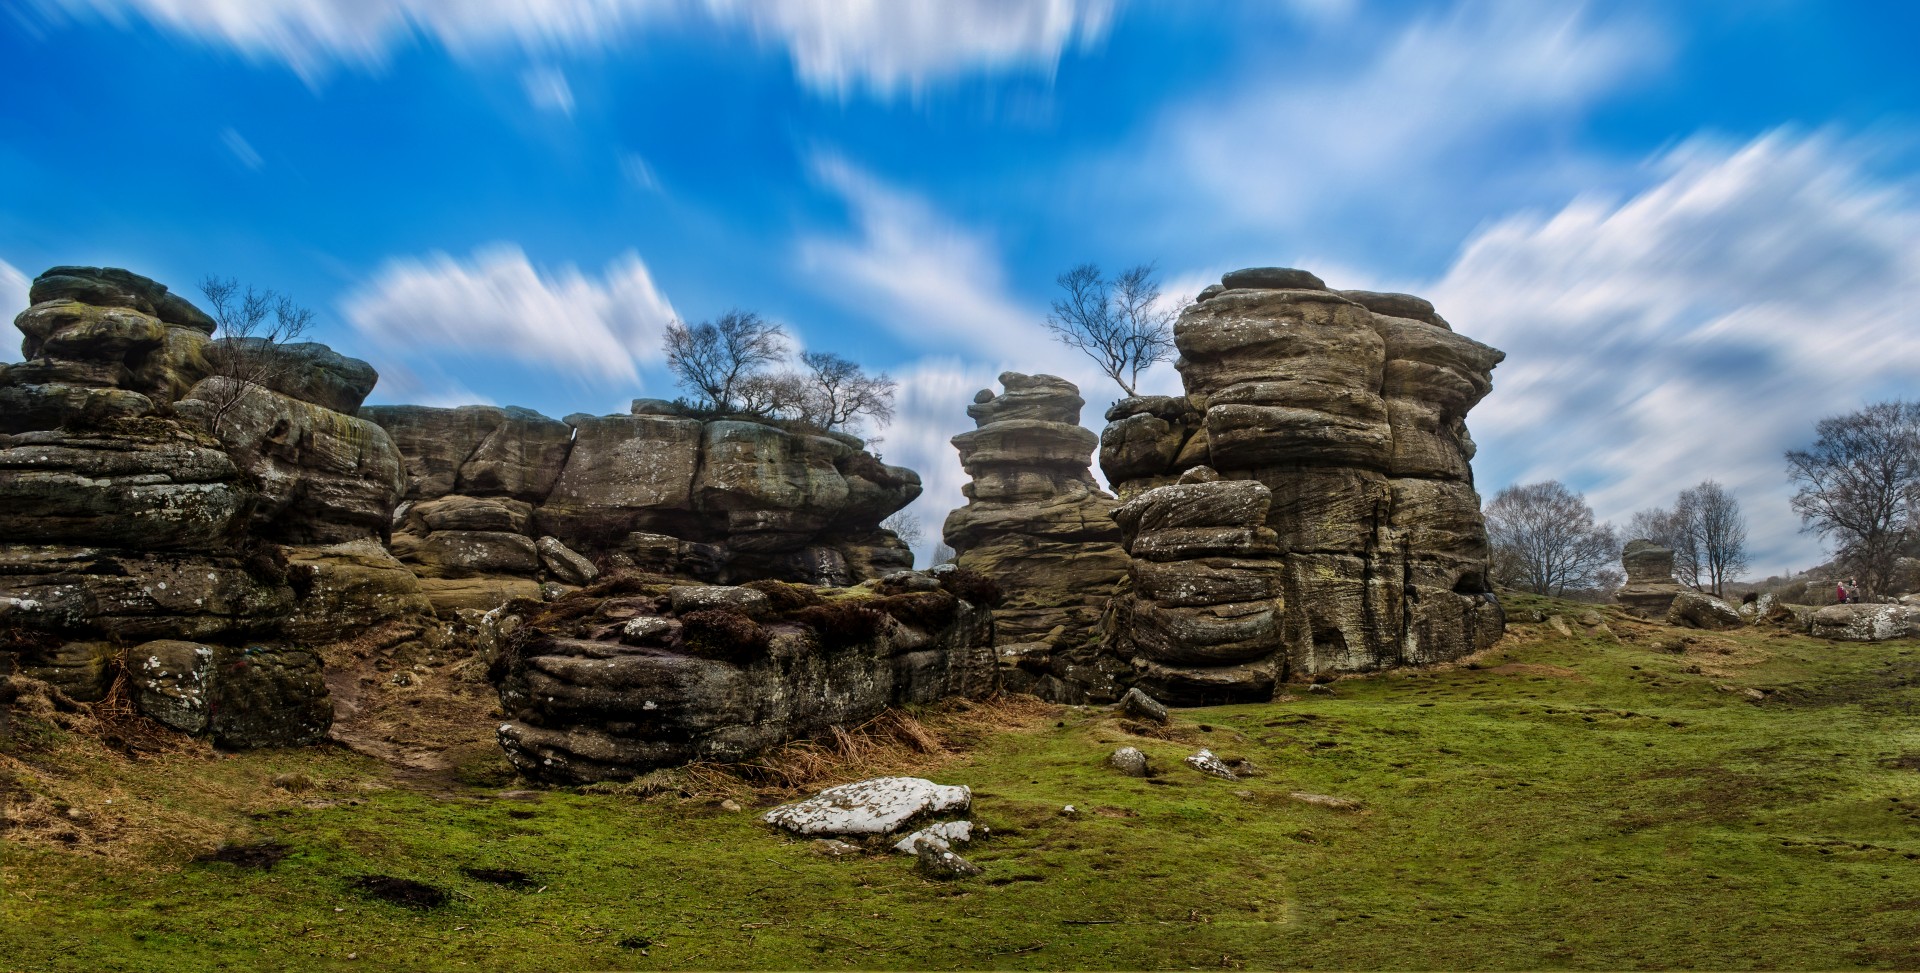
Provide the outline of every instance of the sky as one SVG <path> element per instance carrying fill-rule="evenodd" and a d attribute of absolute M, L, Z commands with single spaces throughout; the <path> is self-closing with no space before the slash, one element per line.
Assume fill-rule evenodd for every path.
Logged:
<path fill-rule="evenodd" d="M 29 279 L 52 264 L 122 265 L 188 294 L 210 273 L 280 290 L 317 312 L 316 339 L 379 368 L 373 403 L 522 405 L 552 414 L 625 412 L 630 398 L 681 395 L 662 365 L 663 327 L 746 308 L 782 324 L 802 348 L 841 353 L 901 382 L 896 421 L 870 433 L 884 459 L 919 470 L 928 490 L 911 508 L 932 544 L 965 479 L 948 438 L 971 426 L 963 407 L 1003 370 L 1056 373 L 1081 384 L 1091 429 L 1120 390 L 1043 330 L 1058 273 L 1087 260 L 1111 269 L 1152 262 L 1169 297 L 1187 296 L 1239 266 L 1301 266 L 1337 287 L 1408 291 L 1430 298 L 1459 331 L 1507 351 L 1490 396 L 1470 416 L 1479 491 L 1559 478 L 1617 525 L 1709 477 L 1731 489 L 1747 512 L 1756 576 L 1813 566 L 1825 555 L 1791 512 L 1782 452 L 1810 442 L 1817 419 L 1912 393 L 1920 361 L 1920 78 L 1911 55 L 1920 4 L 1776 0 L 1678 3 L 1007 0 L 9 0 L 0 24 L 0 308 L 24 309 Z M 1179 393 L 1177 373 L 1161 366 L 1141 391 Z"/>

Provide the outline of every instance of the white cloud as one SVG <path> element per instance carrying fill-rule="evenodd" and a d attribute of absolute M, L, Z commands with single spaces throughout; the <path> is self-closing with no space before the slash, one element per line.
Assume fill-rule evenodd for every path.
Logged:
<path fill-rule="evenodd" d="M 232 127 L 224 128 L 221 134 L 222 143 L 246 169 L 257 171 L 263 167 L 264 160 L 254 147 Z"/>
<path fill-rule="evenodd" d="M 1303 57 L 1272 57 L 1227 91 L 1214 90 L 1169 110 L 1138 145 L 1105 166 L 1124 192 L 1157 202 L 1167 224 L 1183 234 L 1196 214 L 1204 214 L 1215 243 L 1224 229 L 1255 234 L 1270 261 L 1273 236 L 1378 237 L 1373 227 L 1391 227 L 1394 234 L 1457 233 L 1460 225 L 1436 219 L 1438 213 L 1456 213 L 1469 222 L 1490 209 L 1510 208 L 1514 193 L 1529 187 L 1584 184 L 1592 174 L 1584 160 L 1564 154 L 1561 136 L 1587 109 L 1664 62 L 1669 45 L 1651 24 L 1619 17 L 1602 21 L 1560 4 L 1470 1 L 1403 25 L 1377 13 L 1367 24 L 1343 20 L 1339 33 L 1322 33 Z"/>
<path fill-rule="evenodd" d="M 1476 464 L 1484 493 L 1509 484 L 1557 477 L 1585 490 L 1600 516 L 1622 524 L 1635 509 L 1670 505 L 1679 490 L 1711 476 L 1733 490 L 1746 507 L 1760 571 L 1811 567 L 1822 555 L 1789 509 L 1782 451 L 1810 441 L 1815 420 L 1885 398 L 1910 395 L 1920 356 L 1912 308 L 1920 305 L 1920 206 L 1908 191 L 1874 179 L 1860 168 L 1860 148 L 1828 136 L 1773 132 L 1741 147 L 1694 140 L 1654 161 L 1655 185 L 1624 201 L 1582 198 L 1551 215 L 1518 215 L 1493 224 L 1468 242 L 1445 277 L 1427 292 L 1461 331 L 1509 351 L 1490 397 L 1469 419 L 1482 448 Z"/>
<path fill-rule="evenodd" d="M 1047 340 L 1040 324 L 1045 311 L 1021 306 L 1006 294 L 1005 276 L 996 250 L 987 236 L 947 220 L 923 199 L 885 184 L 834 156 L 822 155 L 813 160 L 816 178 L 846 202 L 856 234 L 851 238 L 808 236 L 799 241 L 798 258 L 802 270 L 827 292 L 895 331 L 902 339 L 926 347 L 968 349 L 989 355 Z"/>
<path fill-rule="evenodd" d="M 575 105 L 573 94 L 565 76 L 560 70 L 550 67 L 533 67 L 522 72 L 521 80 L 530 104 L 538 110 L 556 112 L 567 117 L 572 117 Z"/>
<path fill-rule="evenodd" d="M 383 4 L 360 0 L 59 0 L 69 11 L 122 21 L 137 17 L 171 31 L 236 49 L 252 59 L 284 62 L 311 82 L 339 63 L 368 68 L 382 65 L 395 47 L 425 37 L 460 55 L 512 46 L 533 53 L 603 49 L 644 28 L 695 18 L 749 31 L 761 42 L 787 50 L 799 80 L 815 90 L 840 94 L 863 88 L 884 96 L 968 74 L 1022 69 L 1051 71 L 1070 44 L 1095 42 L 1104 36 L 1112 11 L 1112 0 L 396 0 Z"/>
<path fill-rule="evenodd" d="M 353 327 L 393 355 L 435 361 L 451 353 L 543 364 L 581 378 L 603 382 L 638 382 L 638 364 L 660 357 L 661 332 L 676 315 L 637 254 L 629 252 L 613 261 L 597 280 L 568 265 L 549 273 L 535 268 L 518 246 L 502 244 L 480 249 L 466 262 L 443 253 L 387 261 L 373 280 L 343 300 L 343 314 Z"/>
<path fill-rule="evenodd" d="M 24 311 L 29 305 L 30 278 L 9 263 L 0 259 L 0 318 L 10 322 L 20 311 Z M 18 359 L 20 345 L 12 342 L 0 343 L 0 361 L 14 361 Z"/>

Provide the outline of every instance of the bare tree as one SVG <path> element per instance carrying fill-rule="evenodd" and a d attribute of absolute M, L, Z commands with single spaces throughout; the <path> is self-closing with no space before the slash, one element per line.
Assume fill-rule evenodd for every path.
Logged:
<path fill-rule="evenodd" d="M 900 511 L 892 515 L 882 522 L 881 527 L 892 532 L 904 543 L 911 547 L 915 546 L 923 539 L 924 531 L 919 518 L 915 515 Z"/>
<path fill-rule="evenodd" d="M 824 430 L 846 426 L 862 415 L 871 419 L 882 427 L 891 421 L 898 384 L 884 373 L 868 376 L 859 364 L 833 353 L 809 351 L 801 354 L 801 360 L 811 373 L 811 386 L 803 416 L 804 420 Z"/>
<path fill-rule="evenodd" d="M 754 373 L 741 379 L 736 386 L 737 400 L 735 411 L 744 415 L 765 419 L 784 419 L 804 416 L 812 397 L 812 390 L 804 377 L 791 371 Z"/>
<path fill-rule="evenodd" d="M 1749 557 L 1746 549 L 1747 525 L 1737 499 L 1710 478 L 1681 493 L 1675 507 L 1676 519 L 1680 520 L 1695 552 L 1695 570 L 1705 572 L 1710 590 L 1716 596 L 1725 596 L 1725 584 L 1737 579 L 1749 567 Z M 1700 587 L 1696 574 L 1695 587 Z"/>
<path fill-rule="evenodd" d="M 1595 522 L 1593 511 L 1582 496 L 1554 480 L 1541 483 L 1511 486 L 1501 491 L 1485 509 L 1488 532 L 1495 554 L 1494 563 L 1496 578 L 1534 593 L 1558 596 L 1570 589 L 1594 589 L 1601 581 L 1600 573 L 1611 569 L 1620 549 L 1611 525 Z"/>
<path fill-rule="evenodd" d="M 667 327 L 665 337 L 668 367 L 676 377 L 678 384 L 702 397 L 708 406 L 720 413 L 732 412 L 739 408 L 744 384 L 767 369 L 784 361 L 787 355 L 786 332 L 777 324 L 764 320 L 756 314 L 733 309 L 716 320 L 689 326 L 676 321 Z"/>
<path fill-rule="evenodd" d="M 1135 396 L 1139 374 L 1157 363 L 1172 360 L 1174 349 L 1172 327 L 1180 301 L 1162 305 L 1152 263 L 1125 270 L 1109 281 L 1096 264 L 1086 263 L 1068 270 L 1055 279 L 1066 295 L 1053 301 L 1046 325 L 1059 341 L 1086 354 L 1130 396 Z"/>
<path fill-rule="evenodd" d="M 246 286 L 243 291 L 236 279 L 207 275 L 200 283 L 200 289 L 207 302 L 221 338 L 207 353 L 211 376 L 232 380 L 207 386 L 196 395 L 209 406 L 207 418 L 213 432 L 218 434 L 225 419 L 255 387 L 271 388 L 281 383 L 289 370 L 300 366 L 297 359 L 281 351 L 280 346 L 294 342 L 310 330 L 315 314 L 279 292 Z"/>
<path fill-rule="evenodd" d="M 1920 402 L 1902 400 L 1872 404 L 1857 412 L 1821 419 L 1816 426 L 1816 441 L 1807 449 L 1786 452 L 1790 480 L 1800 487 L 1790 502 L 1803 521 L 1803 529 L 1815 531 L 1837 546 L 1838 559 L 1859 578 L 1868 596 L 1883 594 L 1903 543 L 1915 529 L 1914 508 L 1920 497 Z"/>
<path fill-rule="evenodd" d="M 957 552 L 949 545 L 943 541 L 935 543 L 931 555 L 931 565 L 937 565 L 955 563 L 957 559 Z"/>

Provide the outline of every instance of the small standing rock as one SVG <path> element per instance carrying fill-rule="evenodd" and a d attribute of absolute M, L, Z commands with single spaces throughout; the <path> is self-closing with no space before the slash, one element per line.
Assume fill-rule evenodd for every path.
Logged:
<path fill-rule="evenodd" d="M 1215 755 L 1210 749 L 1202 749 L 1185 759 L 1185 763 L 1199 772 L 1230 781 L 1239 779 L 1235 772 Z"/>
<path fill-rule="evenodd" d="M 1135 747 L 1124 747 L 1117 750 L 1106 759 L 1108 766 L 1128 776 L 1142 778 L 1150 775 L 1147 756 Z"/>
<path fill-rule="evenodd" d="M 861 848 L 854 844 L 838 839 L 820 838 L 809 843 L 810 850 L 817 855 L 836 858 L 861 854 Z"/>
<path fill-rule="evenodd" d="M 914 854 L 918 843 L 926 838 L 941 841 L 949 848 L 957 844 L 967 844 L 971 840 L 973 827 L 970 821 L 949 821 L 934 824 L 910 834 L 894 844 L 894 850 L 906 854 Z"/>
<path fill-rule="evenodd" d="M 1118 709 L 1121 714 L 1160 724 L 1168 724 L 1170 717 L 1166 707 L 1136 687 L 1129 689 L 1118 704 Z"/>
<path fill-rule="evenodd" d="M 1573 634 L 1571 628 L 1563 618 L 1557 615 L 1549 618 L 1549 625 L 1556 633 L 1564 637 L 1569 637 Z"/>
<path fill-rule="evenodd" d="M 981 875 L 983 870 L 978 866 L 955 854 L 945 842 L 935 838 L 921 838 L 916 842 L 915 851 L 918 869 L 928 877 L 940 880 L 951 880 Z"/>

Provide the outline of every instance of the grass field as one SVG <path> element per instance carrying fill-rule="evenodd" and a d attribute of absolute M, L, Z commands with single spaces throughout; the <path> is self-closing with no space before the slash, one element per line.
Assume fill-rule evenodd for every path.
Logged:
<path fill-rule="evenodd" d="M 1182 711 L 1162 736 L 1134 736 L 1106 711 L 1015 703 L 919 714 L 947 749 L 894 760 L 896 768 L 971 787 L 990 837 L 964 851 L 986 874 L 949 885 L 921 879 L 901 856 L 827 859 L 757 823 L 759 808 L 800 792 L 751 787 L 720 775 L 683 775 L 661 793 L 518 792 L 489 756 L 451 780 L 423 782 L 337 748 L 221 756 L 199 748 L 134 761 L 57 732 L 15 732 L 0 799 L 56 813 L 0 840 L 0 969 L 341 969 L 1002 968 L 1920 968 L 1920 644 L 1832 644 L 1764 629 L 1714 635 L 1607 618 L 1611 634 L 1577 624 L 1588 607 L 1515 597 L 1512 616 L 1564 615 L 1573 635 L 1523 620 L 1492 652 L 1463 666 L 1345 680 L 1277 703 Z M 416 879 L 452 893 L 447 905 L 421 912 L 363 896 L 351 883 L 370 873 Z M 224 842 L 281 842 L 288 855 L 268 870 L 192 859 Z M 1264 771 L 1242 782 L 1207 778 L 1179 764 L 1200 745 Z M 1103 756 L 1124 743 L 1149 752 L 1159 776 L 1133 780 L 1102 768 Z M 523 888 L 480 882 L 462 868 L 516 869 L 532 879 Z M 1358 803 L 1343 809 L 1294 797 L 1320 794 Z"/>

